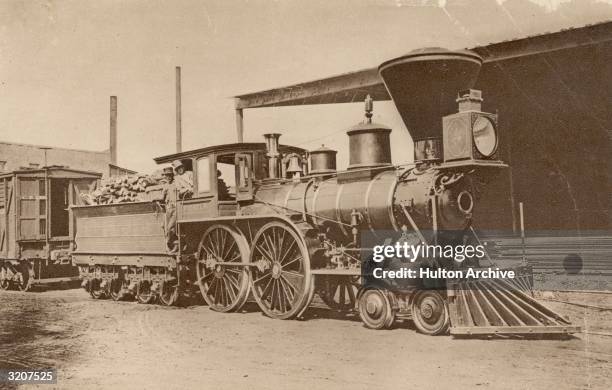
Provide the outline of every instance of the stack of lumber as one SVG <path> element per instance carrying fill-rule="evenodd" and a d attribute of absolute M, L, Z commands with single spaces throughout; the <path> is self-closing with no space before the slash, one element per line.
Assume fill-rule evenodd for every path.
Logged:
<path fill-rule="evenodd" d="M 112 177 L 101 182 L 99 187 L 87 194 L 83 194 L 82 197 L 86 204 L 92 205 L 125 203 L 143 201 L 160 200 L 161 194 L 163 187 L 167 182 L 161 175 L 160 172 L 156 172 L 151 175 L 146 175 L 142 174 L 116 177 Z"/>

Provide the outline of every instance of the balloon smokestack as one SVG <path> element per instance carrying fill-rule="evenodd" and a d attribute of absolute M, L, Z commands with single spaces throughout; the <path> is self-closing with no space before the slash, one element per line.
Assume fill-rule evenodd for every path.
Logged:
<path fill-rule="evenodd" d="M 379 66 L 379 73 L 386 87 L 414 141 L 432 138 L 442 138 L 442 118 L 446 115 L 456 112 L 456 98 L 458 93 L 473 87 L 477 79 L 483 60 L 477 54 L 467 51 L 451 51 L 440 48 L 428 48 L 413 51 L 406 55 L 386 62 Z"/>

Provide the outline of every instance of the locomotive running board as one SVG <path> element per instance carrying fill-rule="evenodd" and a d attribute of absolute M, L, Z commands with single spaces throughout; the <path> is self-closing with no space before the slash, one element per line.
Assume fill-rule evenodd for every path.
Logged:
<path fill-rule="evenodd" d="M 451 321 L 450 335 L 529 335 L 566 334 L 577 333 L 581 331 L 581 327 L 572 325 L 569 320 L 538 302 L 530 293 L 532 284 L 526 284 L 525 278 L 519 278 L 512 283 L 499 279 L 483 279 L 471 281 L 457 281 L 449 291 L 449 313 Z"/>

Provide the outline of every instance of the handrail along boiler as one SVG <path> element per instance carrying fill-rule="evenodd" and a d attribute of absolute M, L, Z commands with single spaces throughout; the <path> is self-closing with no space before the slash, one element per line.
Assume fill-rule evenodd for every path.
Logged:
<path fill-rule="evenodd" d="M 74 262 L 79 265 L 85 288 L 96 298 L 110 296 L 117 300 L 133 294 L 143 304 L 158 299 L 166 305 L 175 304 L 181 295 L 198 290 L 211 308 L 222 312 L 239 311 L 251 293 L 264 314 L 279 319 L 297 318 L 307 309 L 315 293 L 334 310 L 357 310 L 366 327 L 378 329 L 390 327 L 397 316 L 411 317 L 419 331 L 433 335 L 448 332 L 459 334 L 474 333 L 551 333 L 576 331 L 567 321 L 539 304 L 528 294 L 529 285 L 522 280 L 511 286 L 504 281 L 490 281 L 498 287 L 474 292 L 466 281 L 448 281 L 444 289 L 427 289 L 423 280 L 400 288 L 361 285 L 362 266 L 369 253 L 362 245 L 362 233 L 369 233 L 378 244 L 402 241 L 455 244 L 478 239 L 471 227 L 478 185 L 488 176 L 497 174 L 507 166 L 498 159 L 497 115 L 480 111 L 481 93 L 473 89 L 482 61 L 474 52 L 453 52 L 442 49 L 426 49 L 383 63 L 378 70 L 415 143 L 415 164 L 408 167 L 391 165 L 390 128 L 372 122 L 372 101 L 366 101 L 366 121 L 348 130 L 350 162 L 346 171 L 336 171 L 335 151 L 325 148 L 311 151 L 279 144 L 280 134 L 267 134 L 265 143 L 236 143 L 184 152 L 155 159 L 160 164 L 182 159 L 194 172 L 194 195 L 176 202 L 179 255 L 170 254 L 164 240 L 164 206 L 153 202 L 96 206 L 73 207 L 76 223 Z M 229 197 L 220 194 L 219 174 L 235 179 Z"/>

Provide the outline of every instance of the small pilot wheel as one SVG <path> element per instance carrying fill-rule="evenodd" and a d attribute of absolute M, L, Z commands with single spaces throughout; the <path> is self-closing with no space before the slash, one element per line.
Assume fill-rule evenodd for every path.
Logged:
<path fill-rule="evenodd" d="M 355 309 L 356 303 L 356 298 L 359 287 L 359 276 L 343 276 L 317 275 L 315 284 L 319 295 L 323 302 L 332 309 L 342 312 L 346 312 Z"/>
<path fill-rule="evenodd" d="M 363 292 L 359 298 L 358 308 L 360 317 L 366 327 L 372 329 L 381 329 L 390 328 L 395 319 L 395 312 L 388 297 L 387 293 L 382 290 L 374 289 L 370 289 Z"/>
<path fill-rule="evenodd" d="M 178 283 L 176 279 L 172 279 L 170 280 L 166 280 L 162 282 L 160 289 L 159 299 L 160 303 L 166 306 L 173 306 L 177 304 L 179 299 L 179 294 Z"/>
<path fill-rule="evenodd" d="M 447 303 L 440 293 L 436 291 L 421 290 L 416 293 L 412 301 L 411 307 L 412 317 L 415 325 L 420 332 L 429 335 L 437 335 L 445 333 L 448 329 L 449 325 L 449 315 Z"/>
<path fill-rule="evenodd" d="M 151 286 L 152 286 L 151 281 L 147 280 L 143 280 L 138 284 L 136 296 L 138 303 L 145 304 L 149 304 L 155 302 L 156 294 L 152 291 Z"/>
<path fill-rule="evenodd" d="M 224 225 L 212 225 L 203 235 L 198 248 L 197 257 L 198 261 L 196 269 L 197 273 L 197 282 L 203 298 L 212 310 L 223 312 L 237 311 L 242 307 L 248 298 L 250 282 L 248 268 L 239 264 L 247 264 L 249 260 L 249 249 L 247 239 L 236 230 Z"/>
<path fill-rule="evenodd" d="M 257 266 L 251 267 L 253 294 L 259 306 L 267 316 L 278 319 L 291 319 L 301 314 L 309 304 L 314 292 L 314 283 L 310 271 L 310 260 L 307 248 L 302 239 L 289 224 L 281 222 L 270 222 L 262 227 L 254 237 L 251 249 L 251 262 Z"/>
<path fill-rule="evenodd" d="M 101 299 L 106 298 L 106 291 L 103 290 L 105 289 L 100 288 L 101 280 L 96 278 L 97 279 L 92 279 L 89 284 L 89 292 L 92 298 L 97 299 Z"/>

